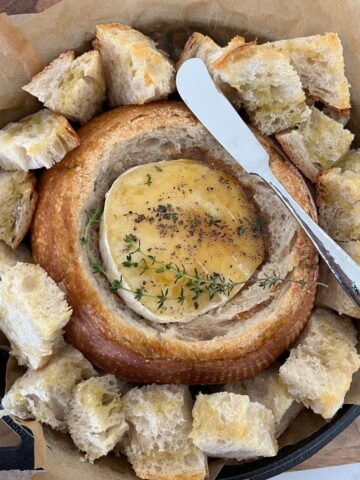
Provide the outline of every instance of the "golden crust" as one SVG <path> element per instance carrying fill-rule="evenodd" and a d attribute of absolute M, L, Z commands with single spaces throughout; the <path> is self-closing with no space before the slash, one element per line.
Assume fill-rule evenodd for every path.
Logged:
<path fill-rule="evenodd" d="M 250 58 L 254 55 L 254 51 L 251 47 L 257 46 L 257 42 L 258 41 L 254 40 L 248 43 L 240 43 L 240 44 L 229 42 L 228 48 L 224 49 L 223 55 L 217 59 L 212 65 L 214 68 L 220 71 L 223 70 L 233 63 L 237 55 L 241 54 L 242 58 Z M 269 48 L 269 52 L 266 52 L 266 58 L 270 60 L 273 55 L 271 50 Z M 264 53 L 261 49 L 259 53 Z"/>
<path fill-rule="evenodd" d="M 197 56 L 198 50 L 202 47 L 206 47 L 210 50 L 216 52 L 216 50 L 221 51 L 220 47 L 209 37 L 198 32 L 194 32 L 188 39 L 186 43 L 178 61 L 176 64 L 177 71 L 180 67 L 187 59 L 192 58 Z"/>
<path fill-rule="evenodd" d="M 80 131 L 81 144 L 79 148 L 72 152 L 59 164 L 44 174 L 41 180 L 38 206 L 32 230 L 32 243 L 34 257 L 57 282 L 63 281 L 74 314 L 67 328 L 67 337 L 93 363 L 105 370 L 137 382 L 198 384 L 224 383 L 248 377 L 267 367 L 295 340 L 305 326 L 312 308 L 316 289 L 314 284 L 308 284 L 303 288 L 298 284 L 293 283 L 288 286 L 281 300 L 281 308 L 274 311 L 264 324 L 261 332 L 254 328 L 252 333 L 231 338 L 219 337 L 208 341 L 188 342 L 177 338 L 153 334 L 128 322 L 102 300 L 95 280 L 88 267 L 80 241 L 81 231 L 81 221 L 86 203 L 93 192 L 97 169 L 102 157 L 113 143 L 136 137 L 157 128 L 185 126 L 196 126 L 197 122 L 183 104 L 176 102 L 159 102 L 138 107 L 120 107 L 95 118 Z M 269 152 L 271 168 L 297 201 L 316 219 L 316 211 L 309 192 L 301 176 L 294 167 L 280 157 L 264 138 L 260 139 Z M 297 255 L 294 261 L 293 279 L 316 281 L 318 273 L 317 256 L 307 237 L 298 226 L 295 244 Z"/>

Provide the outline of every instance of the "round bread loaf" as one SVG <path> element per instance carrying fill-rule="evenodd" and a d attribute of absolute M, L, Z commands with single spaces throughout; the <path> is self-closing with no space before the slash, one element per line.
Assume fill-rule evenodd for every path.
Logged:
<path fill-rule="evenodd" d="M 261 180 L 244 172 L 180 102 L 159 102 L 142 106 L 120 107 L 97 117 L 79 131 L 81 144 L 61 162 L 42 176 L 39 191 L 39 200 L 32 231 L 33 258 L 58 282 L 62 282 L 74 314 L 66 329 L 66 336 L 93 364 L 104 370 L 136 382 L 147 383 L 219 384 L 249 377 L 267 367 L 290 346 L 304 328 L 313 306 L 318 272 L 317 255 L 308 239 L 276 196 Z M 90 259 L 99 257 L 98 224 L 93 225 L 88 246 L 81 242 L 87 222 L 87 212 L 97 207 L 103 208 L 106 193 L 119 175 L 134 165 L 175 158 L 190 158 L 203 161 L 226 170 L 252 193 L 252 197 L 266 220 L 268 231 L 268 247 L 267 258 L 254 275 L 254 280 L 274 274 L 286 280 L 263 290 L 259 282 L 250 283 L 226 303 L 186 323 L 157 323 L 143 318 L 131 310 L 116 293 L 111 292 L 108 280 L 98 273 L 93 274 Z M 316 220 L 316 211 L 310 194 L 299 172 L 284 159 L 268 141 L 259 136 L 260 140 L 269 153 L 271 169 L 301 206 Z"/>

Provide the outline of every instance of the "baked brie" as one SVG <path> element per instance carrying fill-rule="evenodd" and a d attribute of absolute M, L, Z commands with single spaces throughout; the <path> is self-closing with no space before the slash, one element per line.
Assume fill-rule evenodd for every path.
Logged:
<path fill-rule="evenodd" d="M 162 323 L 189 321 L 211 309 L 224 303 L 238 292 L 251 277 L 264 258 L 263 233 L 265 226 L 247 192 L 226 173 L 211 167 L 203 162 L 186 159 L 179 159 L 141 165 L 131 168 L 118 177 L 107 194 L 100 232 L 100 249 L 108 277 L 112 280 L 122 280 L 118 292 L 130 308 L 149 320 Z"/>

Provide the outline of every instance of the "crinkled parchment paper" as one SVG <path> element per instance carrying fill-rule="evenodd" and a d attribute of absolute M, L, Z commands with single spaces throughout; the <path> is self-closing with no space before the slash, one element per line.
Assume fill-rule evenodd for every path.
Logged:
<path fill-rule="evenodd" d="M 16 19 L 16 25 L 4 14 L 0 14 L 0 127 L 12 120 L 16 120 L 41 107 L 32 97 L 20 89 L 26 83 L 50 61 L 65 50 L 75 49 L 78 54 L 90 47 L 97 23 L 118 22 L 129 24 L 156 38 L 163 48 L 170 49 L 177 55 L 190 33 L 195 30 L 210 34 L 214 39 L 223 44 L 235 34 L 243 34 L 248 41 L 257 36 L 259 41 L 295 37 L 333 31 L 338 32 L 344 47 L 347 75 L 351 83 L 352 109 L 350 128 L 360 137 L 360 45 L 360 2 L 356 0 L 148 0 L 65 0 L 41 13 L 29 17 Z M 125 460 L 109 456 L 91 465 L 79 461 L 79 455 L 68 438 L 45 429 L 43 434 L 40 425 L 33 422 L 26 422 L 36 435 L 36 465 L 46 467 L 48 472 L 35 475 L 36 480 L 96 480 L 101 478 L 131 480 L 136 478 Z M 305 409 L 280 439 L 281 446 L 294 443 L 316 431 L 325 421 Z M 360 373 L 358 373 L 346 398 L 347 403 L 360 404 Z M 210 479 L 214 480 L 221 468 L 221 462 L 215 460 L 210 463 Z M 7 376 L 10 384 L 19 373 L 14 361 L 10 361 Z M 0 333 L 0 346 L 6 344 Z"/>

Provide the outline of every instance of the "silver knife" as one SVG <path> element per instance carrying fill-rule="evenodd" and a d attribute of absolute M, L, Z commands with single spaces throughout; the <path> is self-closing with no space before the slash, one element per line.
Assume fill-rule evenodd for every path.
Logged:
<path fill-rule="evenodd" d="M 360 308 L 360 268 L 343 249 L 324 232 L 297 203 L 270 170 L 268 154 L 257 139 L 226 98 L 213 82 L 203 61 L 194 57 L 184 62 L 177 73 L 176 83 L 179 94 L 188 107 L 213 136 L 247 172 L 261 177 L 276 193 L 300 224 L 311 240 L 319 253 L 330 269 L 340 284 L 351 298 L 358 308 Z"/>

